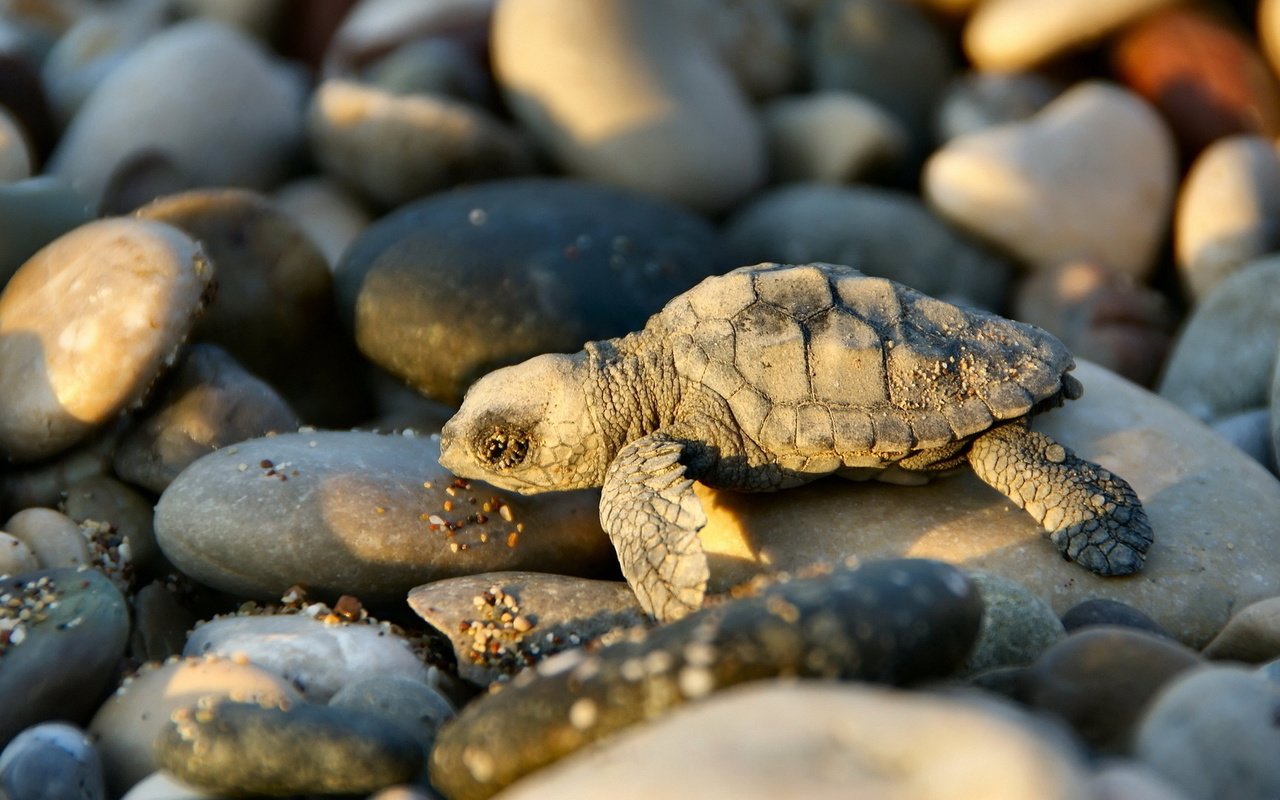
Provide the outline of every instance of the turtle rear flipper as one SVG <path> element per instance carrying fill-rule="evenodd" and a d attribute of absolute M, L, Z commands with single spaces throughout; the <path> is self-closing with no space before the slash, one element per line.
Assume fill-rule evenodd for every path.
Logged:
<path fill-rule="evenodd" d="M 602 489 L 600 507 L 601 523 L 616 549 L 622 571 L 645 611 L 663 622 L 679 618 L 701 607 L 709 574 L 706 558 L 697 534 L 707 520 L 681 460 L 684 443 L 659 431 L 634 441 L 622 449 L 610 465 Z"/>
<path fill-rule="evenodd" d="M 977 476 L 1027 511 L 1046 529 L 1051 540 L 1065 557 L 1102 576 L 1129 575 L 1141 569 L 1154 538 L 1143 507 L 1129 483 L 1092 462 L 1079 458 L 1073 452 L 1046 435 L 1028 430 L 1023 422 L 1002 425 L 974 439 L 968 458 Z"/>

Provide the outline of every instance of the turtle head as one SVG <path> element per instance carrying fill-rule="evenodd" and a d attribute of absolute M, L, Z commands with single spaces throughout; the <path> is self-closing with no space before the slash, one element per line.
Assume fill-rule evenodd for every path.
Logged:
<path fill-rule="evenodd" d="M 446 424 L 441 432 L 440 465 L 462 478 L 482 480 L 505 489 L 526 493 L 600 486 L 609 460 L 590 411 L 586 389 L 588 381 L 585 355 L 579 355 L 547 354 L 487 374 L 469 388 L 458 411 Z"/>

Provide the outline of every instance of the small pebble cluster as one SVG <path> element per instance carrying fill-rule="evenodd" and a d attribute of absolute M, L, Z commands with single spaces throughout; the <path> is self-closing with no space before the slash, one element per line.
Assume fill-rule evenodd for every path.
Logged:
<path fill-rule="evenodd" d="M 1280 0 L 255 0 L 0 0 L 0 796 L 113 800 L 333 794 L 389 800 L 481 797 L 860 796 L 1271 800 L 1280 795 L 1280 479 L 1280 226 Z M 441 466 L 439 432 L 474 383 L 495 368 L 639 330 L 667 302 L 707 278 L 757 262 L 846 264 L 939 298 L 1035 324 L 1064 341 L 1085 395 L 1037 417 L 1033 428 L 1133 484 L 1156 538 L 1139 577 L 1100 579 L 1054 557 L 1033 520 L 967 472 L 916 487 L 829 479 L 780 493 L 740 493 L 699 485 L 709 600 L 681 623 L 658 624 L 640 609 L 601 526 L 597 490 L 525 495 L 457 477 Z M 990 382 L 959 353 L 898 372 L 898 393 L 953 375 L 965 393 Z"/>

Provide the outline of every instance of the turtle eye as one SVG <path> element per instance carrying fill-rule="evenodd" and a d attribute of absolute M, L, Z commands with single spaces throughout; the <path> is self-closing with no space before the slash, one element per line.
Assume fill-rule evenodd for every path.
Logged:
<path fill-rule="evenodd" d="M 527 456 L 529 448 L 529 437 L 522 432 L 513 432 L 495 429 L 482 441 L 479 453 L 486 463 L 497 469 L 503 470 L 510 469 L 521 464 Z"/>

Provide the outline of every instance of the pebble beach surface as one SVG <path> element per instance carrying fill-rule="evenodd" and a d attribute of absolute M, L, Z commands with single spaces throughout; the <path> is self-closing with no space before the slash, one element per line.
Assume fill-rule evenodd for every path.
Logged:
<path fill-rule="evenodd" d="M 183 0 L 0 0 L 0 797 L 9 800 L 195 800 L 220 797 L 365 798 L 770 797 L 1267 800 L 1280 796 L 1280 369 L 1280 0 L 334 0 L 330 2 Z M 1036 418 L 1033 427 L 1130 482 L 1156 536 L 1143 572 L 1100 578 L 1062 559 L 1030 517 L 965 469 L 920 487 L 827 479 L 782 493 L 746 494 L 697 485 L 710 578 L 704 608 L 662 625 L 643 612 L 599 523 L 599 490 L 520 496 L 441 468 L 439 431 L 472 383 L 494 368 L 629 332 L 699 280 L 762 261 L 838 263 L 1049 329 L 1073 351 L 1084 396 Z"/>

